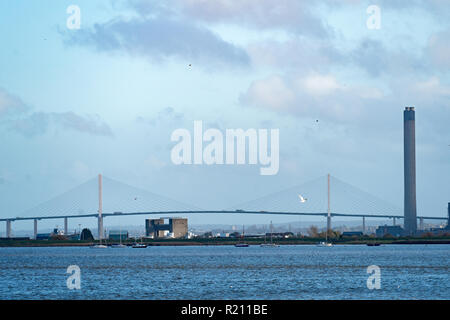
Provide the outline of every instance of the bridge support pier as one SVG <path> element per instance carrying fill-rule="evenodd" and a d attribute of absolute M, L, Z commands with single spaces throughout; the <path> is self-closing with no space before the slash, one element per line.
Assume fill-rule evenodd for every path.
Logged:
<path fill-rule="evenodd" d="M 420 230 L 424 230 L 424 219 L 422 216 L 419 220 L 419 228 Z"/>
<path fill-rule="evenodd" d="M 34 234 L 33 239 L 36 240 L 37 238 L 37 230 L 38 220 L 36 219 L 34 219 Z"/>
<path fill-rule="evenodd" d="M 98 239 L 101 240 L 103 239 L 103 217 L 99 216 L 98 219 Z"/>
<path fill-rule="evenodd" d="M 6 223 L 6 236 L 7 238 L 11 238 L 11 220 L 7 220 Z"/>
<path fill-rule="evenodd" d="M 330 229 L 331 231 L 331 216 L 329 213 L 327 216 L 327 233 Z"/>
<path fill-rule="evenodd" d="M 364 215 L 362 218 L 362 231 L 364 235 L 366 231 L 365 219 Z"/>
<path fill-rule="evenodd" d="M 66 216 L 64 219 L 64 235 L 68 235 L 68 219 Z"/>
<path fill-rule="evenodd" d="M 393 217 L 393 226 L 396 226 L 396 217 Z"/>

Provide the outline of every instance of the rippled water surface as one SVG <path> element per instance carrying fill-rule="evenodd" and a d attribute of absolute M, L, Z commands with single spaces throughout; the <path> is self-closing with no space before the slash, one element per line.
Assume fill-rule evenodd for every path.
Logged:
<path fill-rule="evenodd" d="M 375 247 L 359 246 L 348 246 L 320 247 L 304 246 L 283 246 L 276 248 L 263 248 L 256 246 L 237 248 L 230 246 L 149 247 L 145 249 L 94 249 L 78 247 L 74 248 L 0 248 L 0 299 L 450 299 L 450 245 L 395 245 Z M 71 290 L 67 288 L 66 281 L 69 276 L 66 272 L 68 265 L 78 265 L 81 270 L 81 290 Z M 381 290 L 371 290 L 367 289 L 368 265 L 378 265 L 381 269 Z"/>

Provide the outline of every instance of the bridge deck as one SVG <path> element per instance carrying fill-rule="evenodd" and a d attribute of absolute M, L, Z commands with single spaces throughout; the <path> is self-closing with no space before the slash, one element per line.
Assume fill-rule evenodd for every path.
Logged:
<path fill-rule="evenodd" d="M 164 211 L 142 212 L 126 212 L 104 213 L 102 215 L 103 217 L 114 216 L 146 215 L 184 214 L 214 214 L 218 213 L 235 214 L 260 214 L 283 215 L 319 216 L 327 216 L 327 213 L 314 213 L 271 211 L 257 211 L 235 210 L 209 210 L 185 211 L 180 210 L 176 211 Z M 32 220 L 46 220 L 53 219 L 76 218 L 98 217 L 98 214 L 93 214 L 72 215 L 50 216 L 21 217 L 9 218 L 1 218 L 0 221 L 9 221 Z M 329 213 L 333 217 L 355 217 L 378 218 L 392 218 L 401 219 L 405 217 L 402 215 L 385 215 L 363 214 Z M 436 220 L 448 220 L 448 217 L 418 216 L 417 219 Z"/>

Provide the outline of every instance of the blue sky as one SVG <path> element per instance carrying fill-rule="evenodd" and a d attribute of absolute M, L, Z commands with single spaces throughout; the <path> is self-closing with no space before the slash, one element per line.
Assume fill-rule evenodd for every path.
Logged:
<path fill-rule="evenodd" d="M 11 217 L 101 173 L 117 180 L 205 208 L 221 208 L 255 198 L 330 173 L 402 208 L 403 198 L 403 158 L 402 111 L 405 106 L 416 106 L 418 215 L 445 215 L 446 204 L 450 199 L 450 133 L 447 126 L 450 115 L 450 5 L 444 1 L 332 1 L 248 0 L 236 1 L 172 0 L 165 2 L 136 0 L 104 1 L 22 1 L 0 2 L 0 134 L 0 217 Z M 280 128 L 280 172 L 274 176 L 259 176 L 259 166 L 176 166 L 170 162 L 171 132 L 179 127 L 192 130 L 193 120 L 202 120 L 208 128 Z M 366 28 L 367 6 L 377 4 L 381 11 L 381 29 L 373 30 Z M 67 7 L 74 4 L 81 8 L 81 29 L 67 30 Z M 236 218 L 205 217 L 204 222 L 236 222 Z M 141 224 L 142 217 L 130 218 L 132 223 Z M 243 217 L 241 221 L 248 222 L 256 218 Z"/>

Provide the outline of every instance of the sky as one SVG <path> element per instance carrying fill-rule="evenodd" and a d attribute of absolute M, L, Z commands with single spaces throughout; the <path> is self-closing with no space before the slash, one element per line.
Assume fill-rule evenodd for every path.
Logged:
<path fill-rule="evenodd" d="M 450 195 L 450 6 L 448 1 L 328 0 L 322 1 L 270 0 L 173 0 L 163 1 L 125 0 L 60 0 L 19 0 L 0 2 L 0 218 L 13 217 L 94 177 L 99 173 L 122 182 L 203 208 L 220 209 L 282 190 L 329 173 L 399 207 L 403 207 L 403 108 L 409 105 L 416 108 L 417 204 L 419 216 L 445 216 Z M 259 165 L 175 165 L 171 160 L 173 130 L 184 128 L 193 132 L 194 120 L 202 120 L 204 128 L 229 129 L 280 129 L 279 170 L 275 175 L 260 175 Z M 210 215 L 191 219 L 195 223 L 234 223 L 267 222 L 267 217 L 230 217 Z M 68 28 L 68 22 L 74 14 L 68 9 L 72 4 L 80 8 L 80 28 Z M 373 28 L 374 12 L 367 9 L 373 5 L 379 10 L 378 28 Z M 32 229 L 32 222 L 15 222 L 13 228 Z M 126 224 L 143 224 L 143 217 L 128 217 Z M 60 220 L 41 223 L 46 226 L 63 225 Z M 81 223 L 96 226 L 92 218 Z M 121 222 L 112 219 L 104 224 Z"/>

